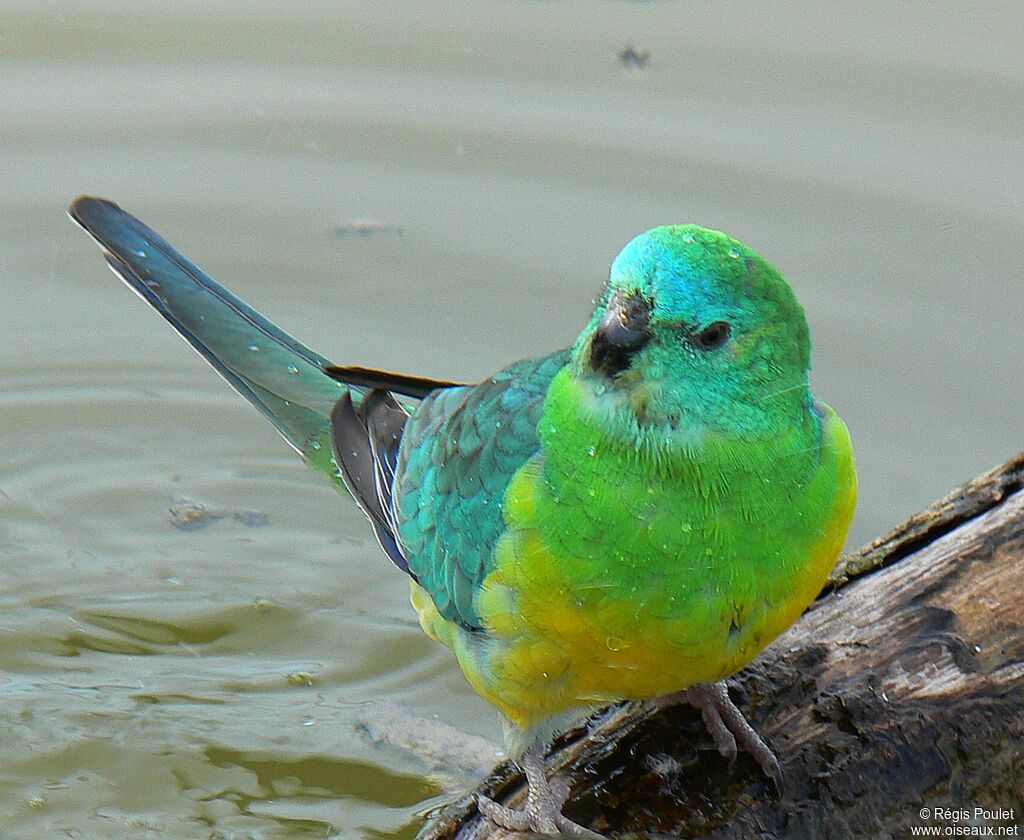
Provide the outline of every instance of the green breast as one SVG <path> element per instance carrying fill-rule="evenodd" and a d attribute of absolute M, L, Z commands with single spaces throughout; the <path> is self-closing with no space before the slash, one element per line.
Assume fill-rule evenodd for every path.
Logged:
<path fill-rule="evenodd" d="M 756 642 L 747 633 L 761 634 L 765 615 L 789 602 L 803 570 L 818 558 L 816 549 L 834 526 L 832 513 L 837 497 L 838 477 L 822 460 L 822 428 L 819 416 L 809 405 L 800 420 L 775 436 L 750 440 L 706 438 L 697 449 L 668 451 L 653 443 L 627 448 L 608 436 L 588 412 L 583 387 L 564 370 L 552 383 L 540 425 L 543 459 L 534 515 L 535 528 L 572 593 L 573 603 L 584 613 L 603 616 L 600 631 L 616 639 L 651 631 L 650 622 L 683 620 L 690 629 L 685 644 L 724 640 L 746 646 Z"/>

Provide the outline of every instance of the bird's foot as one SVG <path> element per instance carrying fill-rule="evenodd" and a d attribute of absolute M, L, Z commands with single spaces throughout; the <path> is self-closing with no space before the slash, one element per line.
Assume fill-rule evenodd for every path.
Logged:
<path fill-rule="evenodd" d="M 561 811 L 569 795 L 569 785 L 558 777 L 549 782 L 546 777 L 542 760 L 538 755 L 529 752 L 524 755 L 521 765 L 527 780 L 527 801 L 521 810 L 502 805 L 483 795 L 476 796 L 479 812 L 497 826 L 511 831 L 560 836 L 589 838 L 599 840 L 603 836 L 580 825 L 564 816 Z"/>
<path fill-rule="evenodd" d="M 603 836 L 584 827 L 562 815 L 559 810 L 551 811 L 532 807 L 528 804 L 522 811 L 501 805 L 481 794 L 477 798 L 478 809 L 486 818 L 499 827 L 511 831 L 548 835 L 597 839 Z"/>
<path fill-rule="evenodd" d="M 783 776 L 778 759 L 770 748 L 747 721 L 740 710 L 730 699 L 724 682 L 711 683 L 698 683 L 680 692 L 652 700 L 656 707 L 663 708 L 685 702 L 699 709 L 706 726 L 720 754 L 731 763 L 737 755 L 737 742 L 751 754 L 768 777 L 772 779 L 778 792 L 782 791 Z"/>

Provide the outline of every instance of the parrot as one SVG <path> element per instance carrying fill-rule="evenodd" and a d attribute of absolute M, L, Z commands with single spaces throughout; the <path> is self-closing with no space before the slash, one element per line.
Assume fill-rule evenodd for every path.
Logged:
<path fill-rule="evenodd" d="M 98 243 L 110 268 L 177 331 L 229 384 L 265 415 L 292 449 L 360 505 L 384 554 L 409 578 L 412 603 L 425 634 L 449 647 L 472 689 L 502 712 L 507 753 L 524 773 L 528 789 L 522 809 L 477 796 L 480 814 L 505 830 L 592 837 L 601 836 L 562 814 L 569 792 L 565 781 L 545 770 L 544 755 L 560 728 L 618 700 L 697 706 L 719 752 L 732 758 L 741 744 L 779 785 L 780 762 L 730 699 L 724 679 L 746 665 L 819 595 L 842 550 L 855 509 L 857 482 L 850 435 L 842 418 L 809 390 L 810 336 L 804 312 L 788 283 L 766 259 L 727 234 L 688 223 L 658 226 L 631 239 L 616 257 L 592 315 L 569 348 L 516 361 L 480 383 L 464 383 L 332 363 L 298 342 L 211 278 L 152 229 L 109 200 L 84 195 L 71 204 L 68 215 Z"/>

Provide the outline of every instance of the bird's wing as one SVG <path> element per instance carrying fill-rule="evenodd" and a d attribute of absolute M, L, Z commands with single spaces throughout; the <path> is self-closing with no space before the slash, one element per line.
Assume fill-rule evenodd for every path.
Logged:
<path fill-rule="evenodd" d="M 398 542 L 397 528 L 392 505 L 397 460 L 404 427 L 409 415 L 388 391 L 374 389 L 367 393 L 357 406 L 347 392 L 338 401 L 330 414 L 330 431 L 332 451 L 345 485 L 370 521 L 381 548 L 397 566 L 409 574 L 410 570 Z"/>
<path fill-rule="evenodd" d="M 428 594 L 443 617 L 473 631 L 480 628 L 480 620 L 473 599 L 494 563 L 494 549 L 504 529 L 502 506 L 508 484 L 518 469 L 539 451 L 538 426 L 548 385 L 568 359 L 568 350 L 518 362 L 478 385 L 437 391 L 427 395 L 406 423 L 397 463 L 392 505 L 399 543 L 410 572 Z"/>

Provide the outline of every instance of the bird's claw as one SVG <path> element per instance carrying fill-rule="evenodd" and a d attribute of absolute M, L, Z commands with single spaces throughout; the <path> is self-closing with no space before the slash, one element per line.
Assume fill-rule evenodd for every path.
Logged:
<path fill-rule="evenodd" d="M 530 831 L 541 834 L 557 834 L 557 828 L 551 819 L 545 819 L 538 815 L 531 815 L 525 810 L 516 810 L 500 804 L 481 794 L 477 794 L 477 804 L 479 812 L 497 826 L 512 831 L 526 832 Z"/>
<path fill-rule="evenodd" d="M 772 779 L 778 792 L 782 793 L 783 777 L 780 763 L 771 749 L 745 719 L 741 711 L 730 699 L 724 682 L 712 683 L 698 683 L 681 692 L 654 700 L 654 704 L 659 708 L 685 702 L 699 709 L 709 733 L 719 753 L 732 764 L 737 754 L 737 744 L 743 746 L 752 756 L 767 776 Z"/>
<path fill-rule="evenodd" d="M 571 792 L 568 783 L 558 775 L 549 781 L 546 776 L 542 760 L 537 753 L 527 752 L 523 757 L 522 766 L 527 782 L 527 801 L 521 810 L 504 806 L 481 794 L 477 796 L 478 809 L 482 815 L 496 825 L 507 830 L 519 832 L 531 832 L 536 834 L 588 838 L 592 840 L 602 840 L 602 836 L 578 824 L 564 816 L 561 811 Z"/>
<path fill-rule="evenodd" d="M 603 836 L 570 820 L 560 813 L 560 806 L 553 812 L 531 807 L 531 802 L 522 810 L 514 809 L 500 804 L 482 794 L 478 794 L 477 803 L 479 812 L 496 825 L 509 831 L 528 832 L 536 834 L 588 838 L 597 840 Z"/>

